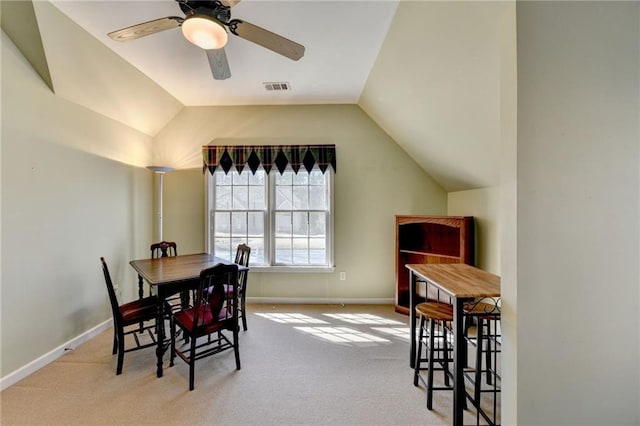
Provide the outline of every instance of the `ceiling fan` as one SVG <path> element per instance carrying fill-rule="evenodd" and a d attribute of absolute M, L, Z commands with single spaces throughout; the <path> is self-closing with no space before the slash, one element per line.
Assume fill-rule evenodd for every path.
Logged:
<path fill-rule="evenodd" d="M 238 19 L 231 19 L 231 8 L 238 4 L 241 0 L 176 0 L 186 17 L 170 16 L 141 23 L 108 33 L 108 36 L 114 40 L 124 42 L 136 39 L 178 27 L 182 27 L 183 35 L 192 43 L 206 51 L 207 56 L 214 79 L 221 80 L 229 78 L 231 74 L 224 47 L 227 41 L 227 29 L 235 35 L 296 61 L 304 55 L 305 47 L 291 40 L 248 22 Z"/>

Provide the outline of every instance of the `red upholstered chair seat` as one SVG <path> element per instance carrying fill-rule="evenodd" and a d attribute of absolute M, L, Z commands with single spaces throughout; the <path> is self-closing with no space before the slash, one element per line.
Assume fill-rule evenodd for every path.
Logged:
<path fill-rule="evenodd" d="M 210 305 L 205 305 L 198 308 L 199 312 L 197 316 L 198 318 L 198 323 L 197 328 L 194 326 L 195 308 L 191 308 L 187 310 L 181 311 L 175 314 L 174 317 L 177 326 L 191 330 L 197 330 L 197 335 L 208 334 L 225 328 L 225 320 L 227 316 L 226 308 L 221 309 L 216 319 L 212 315 Z"/>
<path fill-rule="evenodd" d="M 158 303 L 158 298 L 155 296 L 151 296 L 142 299 L 129 302 L 119 306 L 123 321 L 125 325 L 133 324 L 140 321 L 142 319 L 152 317 L 157 315 Z"/>

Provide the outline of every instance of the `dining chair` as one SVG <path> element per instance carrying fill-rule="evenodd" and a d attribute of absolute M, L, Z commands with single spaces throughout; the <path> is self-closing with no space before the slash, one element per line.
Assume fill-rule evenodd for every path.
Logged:
<path fill-rule="evenodd" d="M 114 330 L 113 346 L 112 353 L 118 355 L 117 359 L 116 374 L 119 375 L 122 373 L 124 358 L 124 353 L 151 347 L 155 347 L 157 344 L 156 335 L 154 334 L 158 312 L 159 300 L 156 296 L 151 296 L 119 305 L 117 297 L 107 264 L 104 257 L 100 257 L 104 276 L 109 297 L 113 316 Z M 125 337 L 131 335 L 133 338 L 134 346 L 125 347 Z M 148 339 L 146 343 L 140 339 Z M 134 325 L 137 327 L 129 328 Z"/>
<path fill-rule="evenodd" d="M 247 332 L 246 307 L 246 290 L 247 286 L 248 270 L 245 269 L 238 272 L 238 295 L 239 299 L 238 314 L 242 320 L 243 330 Z M 251 249 L 248 245 L 240 244 L 237 247 L 234 263 L 248 268 Z M 233 290 L 231 286 L 226 286 L 227 293 Z"/>
<path fill-rule="evenodd" d="M 151 257 L 152 259 L 156 258 L 177 256 L 177 245 L 174 241 L 163 241 L 151 244 L 150 248 L 151 252 Z M 173 311 L 188 307 L 190 298 L 188 289 L 177 295 L 171 296 L 166 299 L 167 302 Z"/>
<path fill-rule="evenodd" d="M 219 264 L 201 271 L 193 307 L 173 313 L 174 320 L 171 325 L 172 329 L 171 352 L 170 366 L 173 366 L 175 356 L 179 357 L 189 365 L 189 389 L 194 390 L 195 361 L 230 349 L 234 350 L 237 371 L 241 368 L 239 351 L 238 292 L 238 266 L 234 264 Z M 176 346 L 176 326 L 180 328 L 189 341 Z M 229 282 L 232 291 L 227 291 L 225 287 Z"/>

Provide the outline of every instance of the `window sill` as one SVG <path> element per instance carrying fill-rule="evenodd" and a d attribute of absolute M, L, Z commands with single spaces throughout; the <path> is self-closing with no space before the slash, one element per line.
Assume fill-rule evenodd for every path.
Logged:
<path fill-rule="evenodd" d="M 256 272 L 263 273 L 261 272 L 272 273 L 332 273 L 336 271 L 334 266 L 267 266 L 258 266 L 252 267 L 250 264 L 249 269 L 250 272 Z"/>

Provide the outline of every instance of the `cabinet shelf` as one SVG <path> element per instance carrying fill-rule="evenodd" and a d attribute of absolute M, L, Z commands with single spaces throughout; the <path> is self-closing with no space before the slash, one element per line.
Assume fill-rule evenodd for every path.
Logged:
<path fill-rule="evenodd" d="M 406 250 L 400 249 L 399 252 L 405 254 L 413 254 L 427 256 L 432 256 L 446 258 L 459 259 L 459 256 L 442 254 L 436 252 L 420 250 Z"/>
<path fill-rule="evenodd" d="M 397 312 L 408 314 L 409 310 L 409 270 L 404 266 L 408 264 L 433 263 L 461 263 L 474 264 L 474 221 L 472 216 L 410 216 L 396 215 L 396 258 L 395 263 L 396 283 L 395 308 Z"/>

